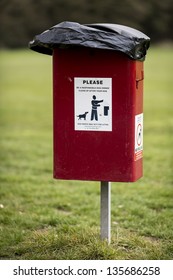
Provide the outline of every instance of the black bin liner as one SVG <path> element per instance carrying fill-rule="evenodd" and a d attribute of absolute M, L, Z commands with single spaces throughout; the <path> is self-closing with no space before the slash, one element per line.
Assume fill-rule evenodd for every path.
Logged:
<path fill-rule="evenodd" d="M 95 24 L 81 24 L 74 22 L 70 22 L 66 21 L 58 24 L 45 31 L 39 35 L 36 35 L 33 40 L 29 44 L 30 49 L 40 53 L 52 55 L 54 48 L 66 48 L 74 46 L 78 46 L 99 49 L 105 49 L 110 50 L 119 51 L 128 55 L 131 59 L 138 60 L 144 60 L 148 48 L 150 44 L 150 38 L 141 32 L 135 29 L 126 26 L 115 24 L 105 24 L 101 23 Z"/>

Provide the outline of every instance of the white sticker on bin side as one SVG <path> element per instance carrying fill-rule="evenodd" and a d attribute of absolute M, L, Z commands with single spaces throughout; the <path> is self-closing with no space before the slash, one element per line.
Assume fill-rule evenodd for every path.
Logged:
<path fill-rule="evenodd" d="M 86 131 L 84 130 L 91 131 L 112 131 L 112 78 L 87 78 L 75 77 L 74 80 L 74 118 L 75 130 Z"/>
<path fill-rule="evenodd" d="M 143 157 L 143 113 L 141 114 L 139 114 L 135 116 L 135 150 L 134 159 L 135 161 Z"/>

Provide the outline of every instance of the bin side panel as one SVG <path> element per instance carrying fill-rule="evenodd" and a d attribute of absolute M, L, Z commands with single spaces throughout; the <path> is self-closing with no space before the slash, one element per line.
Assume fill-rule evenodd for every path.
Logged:
<path fill-rule="evenodd" d="M 140 148 L 138 152 L 135 151 L 134 173 L 134 179 L 136 180 L 138 178 L 143 176 L 143 128 L 144 124 L 143 109 L 143 92 L 144 72 L 144 63 L 139 61 L 136 61 L 136 85 L 135 104 L 135 116 L 139 116 L 138 124 L 136 124 L 135 139 L 135 143 L 138 142 L 135 145 L 135 149 L 136 147 Z"/>

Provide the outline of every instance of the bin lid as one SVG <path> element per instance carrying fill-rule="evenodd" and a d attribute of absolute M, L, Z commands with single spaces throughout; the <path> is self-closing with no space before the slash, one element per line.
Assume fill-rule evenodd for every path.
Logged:
<path fill-rule="evenodd" d="M 40 53 L 51 55 L 53 54 L 53 48 L 66 48 L 74 46 L 79 46 L 92 48 L 99 49 L 104 49 L 118 51 L 122 52 L 126 54 L 131 58 L 135 60 L 144 60 L 148 48 L 150 44 L 150 38 L 143 33 L 137 30 L 127 26 L 116 24 L 94 23 L 96 24 L 80 24 L 76 22 L 70 22 L 66 21 L 58 24 L 54 26 L 40 34 L 35 36 L 33 40 L 29 44 L 30 49 Z"/>

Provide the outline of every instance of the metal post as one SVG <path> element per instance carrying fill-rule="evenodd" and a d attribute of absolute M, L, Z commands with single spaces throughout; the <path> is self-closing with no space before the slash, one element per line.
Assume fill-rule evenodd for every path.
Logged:
<path fill-rule="evenodd" d="M 109 182 L 101 182 L 101 239 L 104 240 L 106 239 L 108 242 L 108 244 L 110 244 L 111 238 L 111 183 Z"/>

